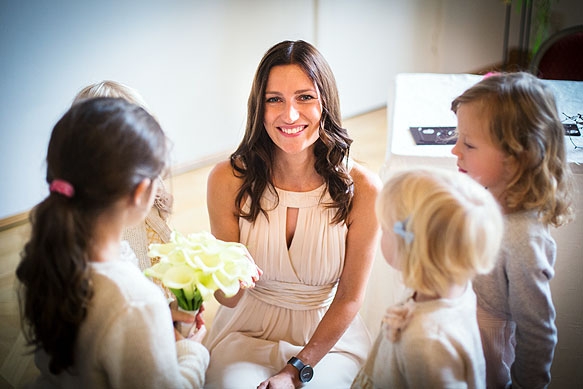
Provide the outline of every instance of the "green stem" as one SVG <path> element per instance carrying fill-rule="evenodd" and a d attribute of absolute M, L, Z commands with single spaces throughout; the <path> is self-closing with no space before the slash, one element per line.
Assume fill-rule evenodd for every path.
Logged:
<path fill-rule="evenodd" d="M 195 291 L 193 299 L 186 299 L 185 293 L 184 293 L 183 289 L 177 289 L 169 288 L 171 292 L 175 295 L 178 302 L 178 306 L 183 309 L 189 311 L 194 311 L 199 309 L 202 304 L 203 300 L 202 296 L 197 288 Z"/>

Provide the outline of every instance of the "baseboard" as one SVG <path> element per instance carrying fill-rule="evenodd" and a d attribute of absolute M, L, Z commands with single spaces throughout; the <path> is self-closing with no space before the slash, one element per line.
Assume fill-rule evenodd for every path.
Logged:
<path fill-rule="evenodd" d="M 0 219 L 0 232 L 19 226 L 28 222 L 29 218 L 29 211 L 28 211 L 8 217 Z"/>
<path fill-rule="evenodd" d="M 232 152 L 232 150 L 228 151 L 224 151 L 193 161 L 191 161 L 180 164 L 173 165 L 171 169 L 171 175 L 174 176 L 180 175 L 186 173 L 215 164 L 219 162 L 228 158 Z"/>
<path fill-rule="evenodd" d="M 190 172 L 194 170 L 206 167 L 210 165 L 213 165 L 220 161 L 227 159 L 232 152 L 233 151 L 223 151 L 197 160 L 175 165 L 171 169 L 171 176 L 175 176 Z M 29 215 L 30 211 L 26 211 L 15 215 L 3 218 L 0 218 L 0 232 L 19 226 L 28 222 L 29 220 Z"/>

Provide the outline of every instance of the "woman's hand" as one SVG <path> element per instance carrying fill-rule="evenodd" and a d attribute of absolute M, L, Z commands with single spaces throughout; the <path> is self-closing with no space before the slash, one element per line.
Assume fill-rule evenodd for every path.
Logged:
<path fill-rule="evenodd" d="M 255 263 L 253 258 L 244 245 L 240 245 L 245 249 L 245 255 L 255 268 L 256 272 L 255 273 L 251 275 L 251 280 L 250 282 L 243 280 L 239 280 L 240 285 L 240 289 L 246 289 L 253 288 L 263 273 L 263 272 Z"/>
<path fill-rule="evenodd" d="M 299 380 L 298 372 L 296 368 L 290 365 L 286 365 L 280 372 L 266 380 L 260 383 L 257 389 L 294 389 L 301 386 L 301 382 Z"/>

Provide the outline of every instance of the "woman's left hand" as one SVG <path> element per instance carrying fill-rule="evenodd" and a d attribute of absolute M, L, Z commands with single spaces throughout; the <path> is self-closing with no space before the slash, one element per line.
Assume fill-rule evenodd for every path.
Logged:
<path fill-rule="evenodd" d="M 294 389 L 301 386 L 299 380 L 297 370 L 293 366 L 287 365 L 279 373 L 262 382 L 256 389 Z"/>

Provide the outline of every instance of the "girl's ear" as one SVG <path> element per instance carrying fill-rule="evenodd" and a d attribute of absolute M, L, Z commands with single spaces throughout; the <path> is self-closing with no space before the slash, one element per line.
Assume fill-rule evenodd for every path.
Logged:
<path fill-rule="evenodd" d="M 137 185 L 132 195 L 131 196 L 131 200 L 134 205 L 138 206 L 142 204 L 142 202 L 147 202 L 149 198 L 149 191 L 151 188 L 152 181 L 148 178 L 145 178 Z"/>

